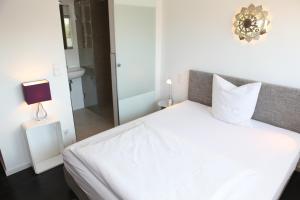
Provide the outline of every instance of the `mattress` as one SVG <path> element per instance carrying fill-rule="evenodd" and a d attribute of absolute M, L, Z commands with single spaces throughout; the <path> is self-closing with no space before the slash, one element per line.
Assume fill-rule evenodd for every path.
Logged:
<path fill-rule="evenodd" d="M 237 162 L 244 166 L 260 174 L 260 178 L 256 185 L 255 190 L 252 194 L 252 199 L 265 200 L 270 199 L 278 199 L 284 187 L 294 170 L 299 159 L 300 142 L 300 138 L 299 134 L 256 121 L 252 120 L 250 123 L 239 126 L 228 124 L 214 119 L 211 115 L 210 108 L 201 104 L 189 101 L 186 101 L 169 108 L 144 117 L 137 120 L 102 133 L 75 144 L 67 148 L 64 152 L 64 160 L 66 168 L 80 187 L 82 188 L 91 199 L 104 199 L 113 200 L 121 198 L 114 188 L 107 184 L 107 180 L 96 172 L 92 166 L 79 156 L 78 152 L 83 149 L 119 135 L 141 123 L 144 123 L 159 130 L 167 130 L 183 140 L 198 145 L 216 155 L 220 154 L 225 157 Z M 219 163 L 220 166 L 214 166 L 214 170 L 221 172 L 224 171 L 222 163 Z"/>

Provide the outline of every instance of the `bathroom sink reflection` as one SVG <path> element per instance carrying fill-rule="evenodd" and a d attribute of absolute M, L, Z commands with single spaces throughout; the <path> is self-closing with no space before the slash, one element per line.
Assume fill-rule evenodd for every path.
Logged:
<path fill-rule="evenodd" d="M 71 67 L 73 68 L 68 68 L 68 79 L 71 80 L 82 77 L 85 73 L 85 69 L 80 67 Z"/>

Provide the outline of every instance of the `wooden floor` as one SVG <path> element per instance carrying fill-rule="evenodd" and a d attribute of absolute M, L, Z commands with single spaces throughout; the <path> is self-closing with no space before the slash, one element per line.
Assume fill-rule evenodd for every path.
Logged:
<path fill-rule="evenodd" d="M 75 200 L 77 199 L 73 193 L 69 189 L 65 183 L 63 174 L 62 165 L 56 168 L 44 173 L 40 175 L 35 175 L 31 168 L 18 173 L 9 177 L 5 176 L 3 171 L 0 172 L 0 200 Z M 280 200 L 300 200 L 300 173 L 295 173 L 289 183 Z"/>
<path fill-rule="evenodd" d="M 109 109 L 105 109 L 104 107 L 103 112 L 97 112 L 97 110 L 95 109 L 91 109 L 86 108 L 78 110 L 77 110 L 73 112 L 74 116 L 74 122 L 76 131 L 76 135 L 77 141 L 80 141 L 94 135 L 114 127 L 113 118 L 109 111 L 105 111 Z"/>
<path fill-rule="evenodd" d="M 35 175 L 32 169 L 28 169 L 8 177 L 5 176 L 4 172 L 0 169 L 0 200 L 76 200 L 76 198 L 72 191 L 70 191 L 64 179 L 63 171 L 61 166 L 51 170 L 40 175 Z"/>

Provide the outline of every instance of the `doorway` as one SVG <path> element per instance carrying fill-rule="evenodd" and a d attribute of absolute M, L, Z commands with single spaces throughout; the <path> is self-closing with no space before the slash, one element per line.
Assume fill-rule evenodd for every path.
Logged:
<path fill-rule="evenodd" d="M 74 117 L 77 140 L 81 140 L 109 129 L 117 125 L 129 122 L 153 112 L 158 109 L 156 102 L 156 92 L 155 84 L 157 77 L 155 76 L 156 72 L 157 38 L 157 31 L 156 16 L 157 18 L 156 0 L 149 0 L 145 1 L 135 0 L 131 1 L 125 0 L 60 0 L 60 8 L 66 60 L 68 71 L 72 104 Z"/>
<path fill-rule="evenodd" d="M 99 0 L 60 0 L 60 9 L 65 52 L 68 74 L 71 97 L 73 112 L 77 141 L 79 141 L 114 127 L 114 116 L 111 71 L 110 54 L 110 35 L 109 26 L 108 5 L 107 1 Z"/>

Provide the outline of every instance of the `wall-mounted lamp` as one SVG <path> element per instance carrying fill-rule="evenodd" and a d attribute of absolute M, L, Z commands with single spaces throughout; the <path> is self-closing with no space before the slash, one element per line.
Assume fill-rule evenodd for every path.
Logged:
<path fill-rule="evenodd" d="M 38 107 L 36 113 L 36 120 L 39 121 L 47 118 L 47 113 L 43 106 L 41 102 L 48 101 L 52 99 L 51 97 L 51 93 L 49 84 L 48 80 L 39 80 L 41 81 L 37 81 L 22 83 L 23 92 L 25 101 L 29 105 L 33 104 L 38 103 Z"/>
<path fill-rule="evenodd" d="M 172 80 L 171 79 L 167 79 L 166 83 L 169 85 L 169 91 L 168 106 L 169 106 L 173 105 L 172 90 Z"/>
<path fill-rule="evenodd" d="M 247 40 L 245 41 L 250 42 L 253 40 L 257 40 L 261 37 L 260 36 L 267 33 L 267 29 L 270 23 L 270 21 L 268 18 L 268 12 L 264 10 L 262 6 L 256 6 L 252 4 L 251 5 L 247 7 L 243 7 L 240 12 L 235 17 L 234 27 L 235 29 L 235 34 L 239 36 L 240 40 Z"/>

